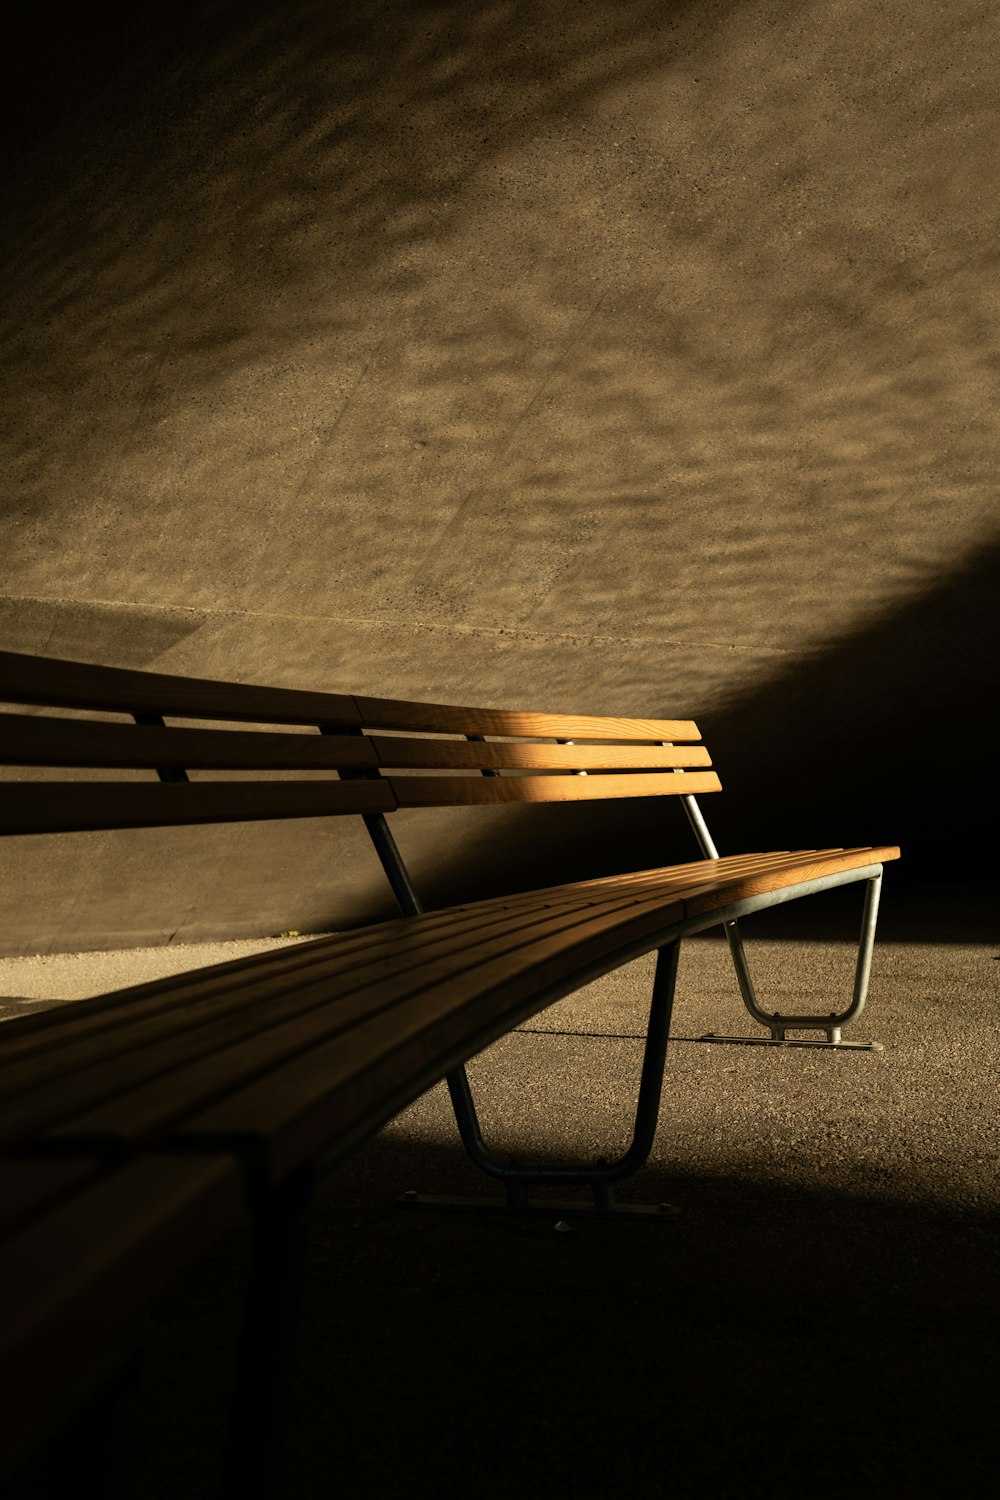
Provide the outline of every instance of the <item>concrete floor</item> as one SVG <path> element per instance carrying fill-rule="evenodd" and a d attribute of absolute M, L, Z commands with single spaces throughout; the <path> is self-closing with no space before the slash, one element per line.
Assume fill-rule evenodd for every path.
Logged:
<path fill-rule="evenodd" d="M 491 1189 L 459 1152 L 443 1087 L 429 1092 L 324 1181 L 313 1220 L 285 1495 L 472 1491 L 475 1495 L 802 1496 L 980 1496 L 995 1487 L 997 1297 L 996 952 L 981 945 L 882 942 L 877 948 L 869 1010 L 854 1030 L 884 1044 L 876 1053 L 716 1046 L 695 1040 L 705 1031 L 747 1031 L 723 944 L 700 938 L 684 948 L 660 1131 L 650 1163 L 622 1197 L 677 1205 L 672 1224 L 577 1222 L 555 1233 L 556 1215 L 527 1221 L 401 1212 L 392 1201 L 405 1188 L 474 1195 Z M 633 1095 L 651 966 L 643 959 L 551 1009 L 470 1065 L 488 1138 L 516 1155 L 614 1152 Z M 153 1497 L 213 1493 L 246 1246 L 237 1235 L 191 1273 L 158 1312 L 146 1371 L 140 1446 L 141 1493 Z M 175 949 L 0 963 L 0 991 L 35 1000 L 121 984 L 233 953 Z M 766 939 L 752 944 L 761 993 L 779 1005 L 839 1001 L 849 983 L 853 955 L 848 943 Z"/>

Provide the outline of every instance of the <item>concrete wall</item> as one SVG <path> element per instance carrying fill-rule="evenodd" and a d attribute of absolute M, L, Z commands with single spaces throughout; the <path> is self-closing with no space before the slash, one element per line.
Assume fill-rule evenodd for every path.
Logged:
<path fill-rule="evenodd" d="M 991 788 L 988 712 L 996 686 L 996 403 L 1000 364 L 995 116 L 1000 30 L 991 4 L 924 0 L 592 0 L 392 0 L 310 4 L 178 6 L 155 25 L 94 10 L 61 42 L 22 22 L 4 277 L 4 507 L 0 639 L 7 648 L 273 683 L 497 705 L 699 717 L 730 791 L 716 814 L 724 848 L 898 840 L 910 875 L 929 880 L 951 839 L 952 798 L 981 824 Z M 9 952 L 322 928 L 382 910 L 382 880 L 356 831 L 315 825 L 8 841 L 2 924 Z M 587 825 L 566 808 L 533 814 L 553 836 L 530 862 L 514 852 L 518 815 L 433 814 L 401 822 L 399 837 L 435 900 L 509 880 L 532 884 L 586 859 L 596 871 L 683 856 L 689 845 L 664 808 L 610 809 Z"/>

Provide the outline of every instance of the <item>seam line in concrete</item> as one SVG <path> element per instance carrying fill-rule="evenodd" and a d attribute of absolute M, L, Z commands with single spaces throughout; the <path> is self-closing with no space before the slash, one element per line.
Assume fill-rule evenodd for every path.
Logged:
<path fill-rule="evenodd" d="M 514 639 L 575 643 L 584 640 L 592 644 L 646 646 L 685 651 L 712 650 L 753 655 L 775 655 L 802 654 L 801 649 L 765 644 L 747 644 L 712 641 L 695 642 L 651 636 L 624 636 L 568 631 L 557 632 L 520 629 L 516 627 L 483 626 L 388 616 L 337 615 L 215 608 L 192 605 L 143 603 L 139 601 L 52 596 L 0 594 L 0 603 L 33 603 L 80 608 L 108 608 L 137 611 L 145 615 L 183 613 L 207 618 L 259 619 L 394 629 L 421 630 L 494 638 L 504 635 Z"/>

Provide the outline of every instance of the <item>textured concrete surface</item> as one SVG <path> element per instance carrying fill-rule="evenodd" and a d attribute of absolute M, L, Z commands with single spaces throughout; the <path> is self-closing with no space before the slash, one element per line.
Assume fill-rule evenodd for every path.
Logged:
<path fill-rule="evenodd" d="M 115 664 L 430 699 L 701 718 L 728 792 L 712 820 L 721 849 L 899 841 L 920 893 L 884 915 L 867 1029 L 886 1044 L 876 1055 L 711 1047 L 685 1038 L 742 1024 L 721 948 L 708 940 L 687 946 L 660 1138 L 636 1194 L 682 1208 L 670 1229 L 404 1216 L 388 1206 L 401 1187 L 483 1190 L 458 1151 L 437 1090 L 329 1177 L 315 1215 L 286 1493 L 541 1495 L 978 1497 L 996 1489 L 996 1114 L 995 901 L 979 880 L 995 800 L 997 375 L 996 9 L 979 1 L 535 0 L 361 0 L 352 5 L 179 2 L 157 16 L 95 3 L 53 28 L 46 13 L 12 7 L 0 324 L 4 350 L 0 645 Z M 305 825 L 5 841 L 0 901 L 4 951 L 50 957 L 0 965 L 7 1014 L 198 961 L 194 940 L 324 930 L 388 911 L 384 880 L 358 829 Z M 488 1128 L 511 1149 L 614 1149 L 616 1112 L 634 1087 L 642 966 L 543 1017 L 474 1064 Z M 680 820 L 647 806 L 590 810 L 400 818 L 397 835 L 428 900 L 690 856 Z M 141 1487 L 151 1498 L 211 1494 L 246 1245 L 229 1242 L 161 1308 L 144 1380 Z M 832 936 L 808 947 L 797 937 L 754 945 L 765 993 L 842 993 L 851 956 Z M 932 889 L 958 848 L 968 889 Z M 78 951 L 170 944 L 145 958 Z"/>
<path fill-rule="evenodd" d="M 722 826 L 734 848 L 779 845 L 898 841 L 922 880 L 952 839 L 939 781 L 982 821 L 993 806 L 987 705 L 996 694 L 997 219 L 994 110 L 1000 52 L 994 6 L 921 0 L 596 0 L 262 5 L 182 3 L 152 18 L 95 3 L 62 33 L 15 5 L 3 287 L 5 489 L 0 640 L 9 647 L 175 671 L 445 700 L 702 718 L 733 799 Z M 360 842 L 285 826 L 128 840 L 105 834 L 7 849 L 2 926 L 8 952 L 124 946 L 329 926 L 376 914 L 380 897 Z M 512 848 L 507 820 L 424 820 L 402 831 L 430 889 L 482 880 L 482 848 Z M 663 860 L 661 824 L 631 808 L 586 837 L 598 867 Z"/>
<path fill-rule="evenodd" d="M 292 937 L 205 944 L 162 945 L 152 948 L 38 955 L 0 960 L 0 1020 L 41 1011 L 59 1003 L 77 1000 L 284 946 L 293 946 L 298 939 Z"/>
<path fill-rule="evenodd" d="M 392 1201 L 405 1188 L 488 1195 L 492 1187 L 461 1156 L 442 1087 L 423 1097 L 324 1181 L 313 1219 L 284 1497 L 357 1492 L 387 1500 L 404 1493 L 558 1496 L 841 1497 L 918 1500 L 990 1494 L 996 1485 L 998 1223 L 996 998 L 1000 950 L 961 944 L 879 944 L 869 1009 L 854 1031 L 883 1042 L 879 1054 L 714 1046 L 694 1040 L 706 1030 L 747 1030 L 724 945 L 700 938 L 683 949 L 659 1137 L 647 1167 L 622 1197 L 675 1204 L 682 1212 L 672 1225 L 576 1221 L 568 1233 L 554 1232 L 555 1216 L 526 1222 L 400 1211 Z M 555 1007 L 475 1061 L 470 1070 L 490 1142 L 522 1156 L 617 1150 L 636 1083 L 651 962 L 642 960 Z M 181 1284 L 157 1313 L 143 1379 L 138 1492 L 152 1500 L 213 1495 L 246 1259 L 246 1243 L 235 1237 Z M 762 995 L 778 1004 L 830 1005 L 849 985 L 853 955 L 847 943 L 764 940 L 749 944 Z M 29 971 L 66 991 L 92 989 L 102 963 L 115 983 L 151 977 L 164 954 L 0 964 L 0 989 Z"/>

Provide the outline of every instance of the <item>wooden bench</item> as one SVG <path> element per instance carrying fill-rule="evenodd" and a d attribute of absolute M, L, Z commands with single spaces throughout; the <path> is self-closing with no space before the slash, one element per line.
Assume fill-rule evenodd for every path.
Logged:
<path fill-rule="evenodd" d="M 680 940 L 689 933 L 724 926 L 747 1007 L 779 1044 L 790 1030 L 816 1030 L 832 1048 L 865 1002 L 883 862 L 898 857 L 897 848 L 834 849 L 718 857 L 696 799 L 721 787 L 694 723 L 473 709 L 189 679 L 0 653 L 1 757 L 17 779 L 0 784 L 0 830 L 11 835 L 353 814 L 362 817 L 402 910 L 398 919 L 62 1007 L 0 1027 L 0 1157 L 22 1173 L 82 1163 L 105 1187 L 152 1162 L 235 1163 L 242 1183 L 242 1209 L 260 1225 L 248 1324 L 250 1386 L 242 1394 L 240 1485 L 251 1494 L 269 1465 L 254 1445 L 279 1400 L 260 1369 L 279 1377 L 287 1337 L 295 1248 L 317 1163 L 342 1156 L 435 1082 L 446 1076 L 463 1144 L 477 1165 L 504 1185 L 503 1208 L 532 1211 L 531 1186 L 552 1183 L 589 1188 L 593 1214 L 657 1214 L 613 1201 L 615 1185 L 643 1165 L 655 1132 Z M 655 949 L 658 956 L 632 1142 L 617 1162 L 511 1165 L 490 1154 L 479 1128 L 463 1062 L 542 1008 L 623 963 Z M 386 820 L 399 808 L 541 803 L 665 795 L 679 798 L 704 856 L 693 862 L 423 912 Z M 775 903 L 858 880 L 867 886 L 854 996 L 843 1009 L 821 1016 L 767 1014 L 754 994 L 737 925 L 737 918 Z M 199 771 L 264 772 L 256 780 L 190 780 Z M 148 773 L 148 780 L 86 779 L 110 767 Z M 29 767 L 69 768 L 69 779 L 24 780 Z M 203 720 L 284 727 L 279 731 L 166 722 Z M 297 781 L 269 776 L 278 770 L 327 773 Z M 24 1297 L 44 1297 L 26 1276 Z"/>
<path fill-rule="evenodd" d="M 114 1169 L 81 1155 L 60 1159 L 4 1158 L 0 1165 L 0 1482 L 40 1448 L 30 1493 L 59 1496 L 71 1493 L 117 1496 L 130 1493 L 127 1438 L 137 1321 L 183 1271 L 245 1217 L 241 1174 L 232 1156 L 153 1153 Z"/>

